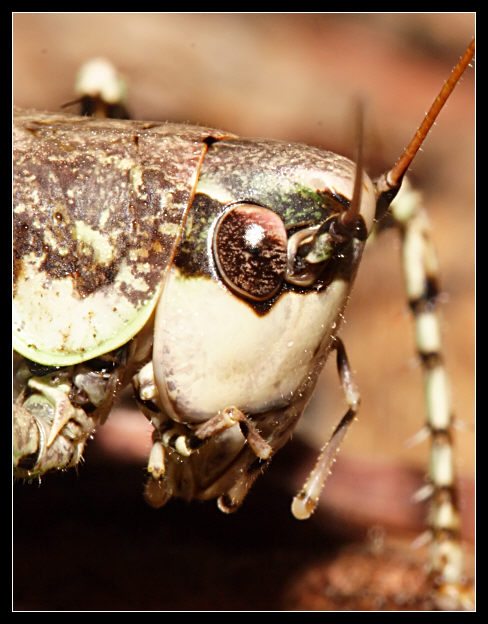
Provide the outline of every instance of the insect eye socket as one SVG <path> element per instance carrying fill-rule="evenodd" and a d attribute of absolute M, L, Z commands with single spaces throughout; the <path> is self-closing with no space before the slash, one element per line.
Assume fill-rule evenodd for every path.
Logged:
<path fill-rule="evenodd" d="M 281 218 L 272 210 L 250 203 L 240 203 L 235 205 L 218 220 L 213 237 L 213 254 L 220 275 L 225 282 L 234 292 L 249 299 L 261 301 L 269 299 L 278 291 L 284 279 L 287 263 L 287 233 Z"/>
<path fill-rule="evenodd" d="M 336 254 L 342 245 L 350 239 L 349 235 L 337 230 L 336 217 L 334 216 L 321 223 L 310 227 L 303 228 L 291 235 L 288 242 L 286 281 L 292 284 L 305 287 L 314 284 L 323 269 Z"/>

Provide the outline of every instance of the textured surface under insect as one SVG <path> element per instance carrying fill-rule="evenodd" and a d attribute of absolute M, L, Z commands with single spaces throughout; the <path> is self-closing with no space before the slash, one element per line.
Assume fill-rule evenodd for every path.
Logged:
<path fill-rule="evenodd" d="M 423 551 L 412 551 L 409 543 L 422 527 L 422 508 L 416 507 L 416 523 L 401 531 L 402 539 L 395 543 L 386 532 L 384 547 L 379 526 L 373 539 L 367 539 L 367 530 L 359 514 L 337 515 L 333 506 L 324 506 L 307 523 L 297 523 L 289 512 L 290 490 L 282 476 L 301 467 L 295 463 L 301 447 L 295 444 L 284 447 L 273 461 L 275 470 L 267 470 L 238 513 L 228 516 L 219 512 L 215 505 L 176 501 L 158 513 L 143 503 L 141 496 L 141 475 L 144 461 L 100 461 L 93 446 L 88 447 L 86 462 L 79 477 L 75 472 L 54 475 L 39 487 L 17 485 L 14 539 L 14 603 L 16 610 L 32 609 L 187 610 L 343 610 L 371 608 L 424 610 L 432 607 L 429 583 L 425 583 Z M 390 496 L 407 493 L 398 486 L 398 474 L 378 473 L 373 484 L 360 480 L 361 464 L 352 465 L 341 457 L 332 476 L 335 501 L 341 490 L 348 489 L 348 479 L 360 482 L 367 501 L 356 500 L 356 508 L 378 501 L 385 493 L 372 485 L 391 479 Z M 31 517 L 35 508 L 37 516 L 34 531 Z"/>

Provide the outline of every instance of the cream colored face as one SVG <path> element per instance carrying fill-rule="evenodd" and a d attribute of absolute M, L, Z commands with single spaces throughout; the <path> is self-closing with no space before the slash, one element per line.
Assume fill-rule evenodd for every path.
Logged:
<path fill-rule="evenodd" d="M 219 221 L 218 216 L 207 232 L 208 270 L 206 275 L 190 273 L 181 269 L 176 261 L 169 270 L 156 315 L 153 354 L 154 373 L 163 410 L 174 420 L 189 423 L 206 421 L 224 408 L 237 407 L 248 415 L 286 407 L 299 399 L 297 395 L 307 377 L 327 352 L 336 333 L 350 288 L 350 275 L 341 270 L 322 287 L 300 288 L 284 288 L 282 292 L 270 289 L 270 306 L 264 313 L 253 305 L 254 296 L 246 296 L 241 281 L 235 288 L 230 282 L 232 278 L 219 263 L 215 249 L 215 236 Z M 314 172 L 313 183 L 321 189 L 333 188 L 333 194 L 351 198 L 353 174 L 347 178 L 328 172 L 321 174 Z M 361 213 L 368 232 L 373 221 L 375 198 L 371 181 L 364 175 Z M 245 231 L 247 239 L 255 238 L 258 227 L 252 226 Z M 358 251 L 351 254 L 357 264 L 363 243 L 354 241 Z M 229 199 L 224 190 L 213 188 L 219 199 Z M 274 233 L 283 231 L 287 233 L 274 222 L 271 227 Z M 224 216 L 233 208 L 226 206 L 223 211 Z M 277 237 L 281 241 L 281 232 Z"/>
<path fill-rule="evenodd" d="M 265 316 L 260 316 L 243 300 L 218 283 L 207 279 L 182 277 L 177 268 L 172 268 L 168 276 L 163 298 L 157 312 L 157 338 L 154 345 L 153 360 L 156 380 L 164 408 L 176 421 L 195 422 L 206 420 L 225 407 L 235 406 L 247 413 L 253 413 L 287 405 L 312 366 L 316 351 L 324 340 L 328 341 L 335 328 L 337 310 L 343 307 L 349 286 L 344 280 L 335 280 L 326 291 L 304 295 L 293 292 L 285 293 Z"/>

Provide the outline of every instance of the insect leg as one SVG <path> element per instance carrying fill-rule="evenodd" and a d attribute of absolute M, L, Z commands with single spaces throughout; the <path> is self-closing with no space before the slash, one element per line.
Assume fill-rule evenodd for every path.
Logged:
<path fill-rule="evenodd" d="M 460 519 L 455 478 L 453 439 L 453 417 L 448 376 L 443 363 L 441 336 L 437 305 L 439 291 L 437 258 L 432 243 L 427 215 L 422 206 L 420 195 L 404 182 L 404 187 L 390 208 L 402 238 L 402 259 L 408 302 L 414 318 L 416 347 L 423 367 L 424 390 L 426 411 L 426 424 L 417 437 L 421 438 L 430 436 L 431 444 L 428 474 L 428 484 L 419 492 L 417 499 L 430 497 L 430 506 L 427 519 L 428 529 L 424 538 L 430 542 L 429 568 L 439 586 L 439 594 L 463 602 L 462 576 L 463 572 L 463 556 L 460 538 Z"/>
<path fill-rule="evenodd" d="M 272 453 L 272 448 L 259 433 L 254 424 L 242 411 L 235 407 L 231 407 L 220 411 L 217 415 L 196 428 L 194 434 L 198 439 L 203 440 L 207 439 L 239 423 L 244 436 L 253 450 L 257 457 L 264 460 L 269 459 Z"/>
<path fill-rule="evenodd" d="M 124 349 L 84 364 L 59 368 L 39 366 L 20 356 L 16 356 L 14 375 L 14 416 L 13 433 L 14 473 L 16 477 L 29 479 L 38 477 L 51 470 L 67 468 L 76 465 L 81 458 L 85 444 L 93 432 L 97 424 L 106 418 L 120 383 L 125 357 Z"/>
<path fill-rule="evenodd" d="M 208 420 L 200 424 L 191 426 L 174 421 L 166 415 L 160 405 L 159 395 L 155 382 L 152 361 L 145 364 L 132 378 L 136 398 L 142 411 L 154 427 L 152 444 L 147 469 L 150 476 L 146 483 L 145 498 L 150 505 L 157 508 L 163 506 L 176 492 L 180 495 L 194 497 L 198 494 L 203 498 L 213 498 L 217 496 L 219 508 L 226 513 L 230 513 L 239 507 L 253 482 L 264 468 L 274 449 L 260 434 L 254 422 L 236 407 L 224 409 Z M 208 482 L 202 488 L 196 481 L 192 462 L 183 460 L 198 457 L 205 466 L 205 461 L 201 456 L 208 444 L 213 444 L 217 439 L 221 445 L 220 456 L 226 455 L 233 461 L 242 449 L 244 455 L 234 468 L 228 468 L 223 475 L 216 475 L 216 480 Z M 237 425 L 239 432 L 236 437 L 225 434 Z M 246 439 L 248 445 L 242 448 Z M 234 483 L 227 491 L 230 482 Z M 228 476 L 232 473 L 233 479 Z"/>
<path fill-rule="evenodd" d="M 307 519 L 314 512 L 323 486 L 329 474 L 340 445 L 351 423 L 354 419 L 359 408 L 360 398 L 358 389 L 354 381 L 347 357 L 344 345 L 340 339 L 336 337 L 334 347 L 337 353 L 337 366 L 346 401 L 349 409 L 336 427 L 330 439 L 321 450 L 315 465 L 299 493 L 294 497 L 292 505 L 292 513 L 298 519 Z"/>
<path fill-rule="evenodd" d="M 75 104 L 79 105 L 81 115 L 102 118 L 130 119 L 130 115 L 126 107 L 127 87 L 124 80 L 111 63 L 104 58 L 95 58 L 86 62 L 79 70 L 75 84 L 76 100 L 66 103 L 64 108 Z"/>

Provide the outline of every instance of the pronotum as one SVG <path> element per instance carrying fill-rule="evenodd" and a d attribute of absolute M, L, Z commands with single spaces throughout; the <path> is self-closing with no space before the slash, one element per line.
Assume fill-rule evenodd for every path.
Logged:
<path fill-rule="evenodd" d="M 299 518 L 310 515 L 334 453 L 359 402 L 341 343 L 335 331 L 367 232 L 371 229 L 374 210 L 365 198 L 375 192 L 365 176 L 362 191 L 348 162 L 330 155 L 315 168 L 330 169 L 335 180 L 317 183 L 317 171 L 310 176 L 310 162 L 323 157 L 314 151 L 287 154 L 286 163 L 298 159 L 295 181 L 303 205 L 288 211 L 283 196 L 257 182 L 265 161 L 276 174 L 275 153 L 286 146 L 261 142 L 247 143 L 223 132 L 142 123 L 94 122 L 69 117 L 20 112 L 15 123 L 16 221 L 20 244 L 15 253 L 17 285 L 13 310 L 21 310 L 13 344 L 31 363 L 20 362 L 16 377 L 19 387 L 15 442 L 20 441 L 18 474 L 29 477 L 76 462 L 95 423 L 105 417 L 117 388 L 134 376 L 141 407 L 157 430 L 149 463 L 148 499 L 160 506 L 173 494 L 188 497 L 219 497 L 219 506 L 227 512 L 237 507 L 265 462 L 287 439 L 310 395 L 316 372 L 331 349 L 336 350 L 343 383 L 350 408 L 328 446 L 320 469 L 318 486 L 309 485 L 294 499 L 294 514 Z M 300 302 L 322 298 L 321 321 L 327 333 L 311 339 L 308 323 L 303 332 L 312 340 L 290 358 L 294 369 L 278 376 L 284 383 L 272 396 L 278 377 L 271 371 L 260 395 L 246 403 L 250 390 L 232 382 L 229 404 L 217 406 L 225 386 L 203 406 L 202 388 L 196 398 L 182 394 L 188 361 L 207 346 L 205 340 L 179 363 L 181 344 L 171 354 L 171 341 L 187 296 L 179 287 L 175 266 L 189 283 L 194 276 L 218 279 L 215 298 L 228 291 L 259 325 L 286 299 Z M 107 210 L 88 216 L 85 199 L 96 174 L 97 182 L 108 176 L 97 201 L 128 206 L 123 227 L 133 226 L 135 244 L 124 239 L 124 231 L 113 226 L 107 239 L 101 236 L 113 218 Z M 419 349 L 433 371 L 438 348 L 432 331 L 424 332 L 421 328 L 434 323 L 428 298 L 415 293 L 416 283 L 408 292 L 421 334 Z M 437 538 L 433 566 L 450 584 L 458 582 L 459 570 L 455 540 Z M 246 190 L 231 178 L 245 169 L 233 154 L 228 168 L 218 151 L 241 146 L 259 152 L 259 163 Z M 161 184 L 152 187 L 150 179 L 163 157 L 151 143 L 155 138 L 170 163 L 189 145 L 183 173 L 187 186 L 180 186 L 181 170 L 167 179 L 164 198 Z M 82 311 L 84 304 L 105 289 L 110 289 L 109 309 L 103 293 L 103 318 L 107 326 L 94 326 L 92 320 L 100 314 L 99 302 Z M 237 459 L 235 474 L 227 462 L 214 466 L 212 456 L 223 440 L 228 454 Z M 153 201 L 167 209 L 154 238 L 154 215 L 145 211 Z M 156 305 L 155 351 L 166 354 L 150 366 L 152 315 Z M 396 217 L 413 236 L 420 218 L 407 219 L 398 210 Z M 449 478 L 434 513 L 445 516 Z M 446 453 L 450 447 L 442 442 L 446 425 L 437 423 L 439 452 Z M 73 336 L 73 324 L 86 314 L 84 336 Z M 194 336 L 200 318 L 191 327 L 181 324 L 179 336 Z M 177 467 L 187 456 L 196 466 L 182 475 Z M 197 216 L 214 212 L 214 221 L 199 228 Z M 296 334 L 285 335 L 287 359 Z M 434 281 L 429 263 L 421 287 Z M 306 313 L 299 309 L 298 321 L 315 313 L 315 302 Z M 59 298 L 67 301 L 74 300 L 57 316 Z M 226 302 L 216 304 L 224 313 L 221 323 L 229 316 Z M 451 510 L 448 529 L 455 531 L 455 510 Z M 242 226 L 241 240 L 249 247 L 243 252 L 236 248 Z M 403 177 L 405 165 L 401 164 L 392 179 Z M 250 357 L 255 363 L 257 346 L 250 346 Z M 464 57 L 463 68 L 468 64 L 474 49 Z M 195 200 L 188 202 L 198 178 Z M 249 271 L 235 273 L 235 267 L 249 267 Z M 435 466 L 447 466 L 445 460 L 435 460 Z M 245 465 L 247 477 L 236 476 Z M 267 377 L 267 363 L 258 378 Z M 201 302 L 215 299 L 206 292 Z M 244 329 L 246 339 L 257 332 Z M 32 301 L 44 316 L 36 316 Z M 384 209 L 381 204 L 375 215 L 379 218 Z M 310 360 L 300 353 L 314 352 Z M 338 287 L 337 300 L 329 298 Z M 225 348 L 216 359 L 228 355 Z M 228 194 L 237 187 L 237 197 Z M 183 370 L 174 376 L 174 366 Z M 304 179 L 310 188 L 303 192 Z"/>

